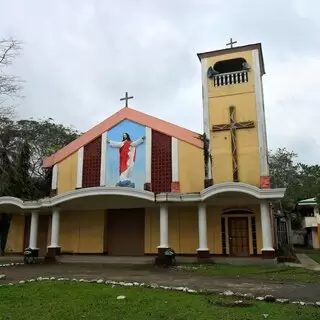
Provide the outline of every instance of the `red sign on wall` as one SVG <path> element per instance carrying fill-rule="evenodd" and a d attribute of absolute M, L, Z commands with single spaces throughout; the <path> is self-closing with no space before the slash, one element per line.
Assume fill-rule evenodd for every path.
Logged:
<path fill-rule="evenodd" d="M 271 185 L 270 182 L 270 177 L 268 176 L 261 176 L 260 179 L 260 188 L 263 189 L 269 189 Z"/>

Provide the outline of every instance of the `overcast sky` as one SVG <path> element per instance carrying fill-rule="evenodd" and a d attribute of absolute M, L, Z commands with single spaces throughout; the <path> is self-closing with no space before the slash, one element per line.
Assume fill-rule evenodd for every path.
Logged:
<path fill-rule="evenodd" d="M 105 0 L 37 0 L 11 0 L 1 2 L 0 37 L 12 37 L 24 41 L 23 55 L 17 59 L 13 67 L 13 72 L 25 79 L 24 99 L 19 102 L 18 110 L 21 117 L 52 117 L 56 121 L 86 131 L 124 106 L 119 100 L 126 90 L 135 97 L 130 106 L 136 109 L 196 131 L 202 132 L 202 105 L 200 65 L 196 53 L 224 48 L 230 37 L 238 41 L 239 45 L 261 42 L 263 47 L 266 70 L 264 85 L 269 148 L 286 147 L 299 153 L 300 160 L 311 164 L 320 163 L 320 97 L 319 93 L 320 75 L 320 21 L 319 16 L 320 4 L 319 0 L 176 0 L 119 0 L 115 1 Z"/>

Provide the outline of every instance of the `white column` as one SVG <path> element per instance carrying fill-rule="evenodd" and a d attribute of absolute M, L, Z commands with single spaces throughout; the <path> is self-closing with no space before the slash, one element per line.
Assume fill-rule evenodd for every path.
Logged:
<path fill-rule="evenodd" d="M 160 207 L 160 246 L 159 244 L 158 248 L 167 248 L 169 247 L 168 240 L 168 206 L 165 204 L 161 204 Z"/>
<path fill-rule="evenodd" d="M 55 248 L 59 247 L 59 238 L 60 220 L 60 213 L 59 209 L 55 208 L 53 211 L 52 215 L 51 234 L 51 242 L 50 247 Z"/>
<path fill-rule="evenodd" d="M 101 136 L 101 151 L 100 176 L 100 186 L 106 186 L 106 168 L 107 146 L 107 136 L 108 132 L 104 132 Z"/>
<path fill-rule="evenodd" d="M 84 151 L 84 147 L 82 147 L 78 150 L 77 155 L 77 169 L 76 184 L 76 188 L 82 188 L 83 172 L 83 167 Z"/>
<path fill-rule="evenodd" d="M 172 143 L 171 141 L 172 151 L 171 150 L 172 158 L 172 182 L 178 182 L 179 180 L 179 163 L 178 144 L 178 139 L 174 137 L 172 137 Z"/>
<path fill-rule="evenodd" d="M 267 201 L 262 201 L 260 204 L 261 221 L 262 233 L 262 247 L 263 245 L 262 251 L 274 251 L 272 240 L 271 231 L 271 221 L 270 214 L 269 205 Z"/>
<path fill-rule="evenodd" d="M 38 222 L 39 216 L 38 212 L 32 212 L 31 219 L 30 233 L 29 242 L 29 248 L 34 249 L 38 249 L 37 246 L 38 227 Z"/>
<path fill-rule="evenodd" d="M 52 177 L 51 188 L 52 190 L 56 190 L 57 188 L 58 171 L 58 166 L 56 163 L 53 167 L 52 173 Z"/>
<path fill-rule="evenodd" d="M 145 144 L 145 183 L 151 183 L 151 169 L 152 151 L 152 132 L 151 128 L 147 127 L 146 126 L 145 137 L 146 135 Z"/>
<path fill-rule="evenodd" d="M 200 203 L 198 206 L 198 222 L 199 242 L 199 249 L 198 247 L 197 251 L 207 251 L 209 250 L 207 244 L 207 223 L 206 210 L 206 206 L 204 203 Z"/>

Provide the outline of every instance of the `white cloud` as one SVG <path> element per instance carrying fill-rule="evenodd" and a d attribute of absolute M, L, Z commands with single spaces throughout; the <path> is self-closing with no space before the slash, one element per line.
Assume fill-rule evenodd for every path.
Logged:
<path fill-rule="evenodd" d="M 155 1 L 139 0 L 135 1 L 123 0 L 116 1 L 81 0 L 31 1 L 13 0 L 2 3 L 0 24 L 1 36 L 18 38 L 25 42 L 23 55 L 16 61 L 12 71 L 26 80 L 24 93 L 26 97 L 19 105 L 20 117 L 34 117 L 49 116 L 60 122 L 73 125 L 84 131 L 118 110 L 122 105 L 119 100 L 126 90 L 135 96 L 132 107 L 194 130 L 202 131 L 202 111 L 200 65 L 195 53 L 223 48 L 231 35 L 240 45 L 255 42 L 262 42 L 267 73 L 264 83 L 269 143 L 270 148 L 287 147 L 299 153 L 301 159 L 310 163 L 320 163 L 320 130 L 317 124 L 319 117 L 318 75 L 320 71 L 318 33 L 320 25 L 317 15 L 320 5 L 316 0 L 305 1 L 299 0 L 267 1 L 243 0 Z"/>

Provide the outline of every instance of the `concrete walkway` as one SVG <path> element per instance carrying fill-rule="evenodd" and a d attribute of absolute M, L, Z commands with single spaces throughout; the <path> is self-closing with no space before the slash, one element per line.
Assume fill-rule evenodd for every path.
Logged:
<path fill-rule="evenodd" d="M 296 255 L 299 260 L 301 264 L 286 264 L 288 265 L 298 267 L 298 266 L 304 268 L 311 270 L 318 271 L 320 271 L 320 264 L 315 261 L 305 254 L 296 254 Z"/>
<path fill-rule="evenodd" d="M 58 261 L 62 263 L 73 263 L 98 264 L 131 265 L 152 265 L 156 256 L 118 256 L 96 255 L 62 255 L 58 257 Z M 277 265 L 277 259 L 267 259 L 265 260 L 258 257 L 257 258 L 249 257 L 231 258 L 233 257 L 213 257 L 212 259 L 215 263 L 220 264 L 243 265 L 259 265 L 263 266 L 270 265 Z M 9 256 L 0 256 L 0 263 L 19 262 L 24 261 L 22 256 Z M 195 263 L 199 262 L 196 257 L 187 257 L 177 256 L 176 259 L 178 264 L 191 263 Z"/>

